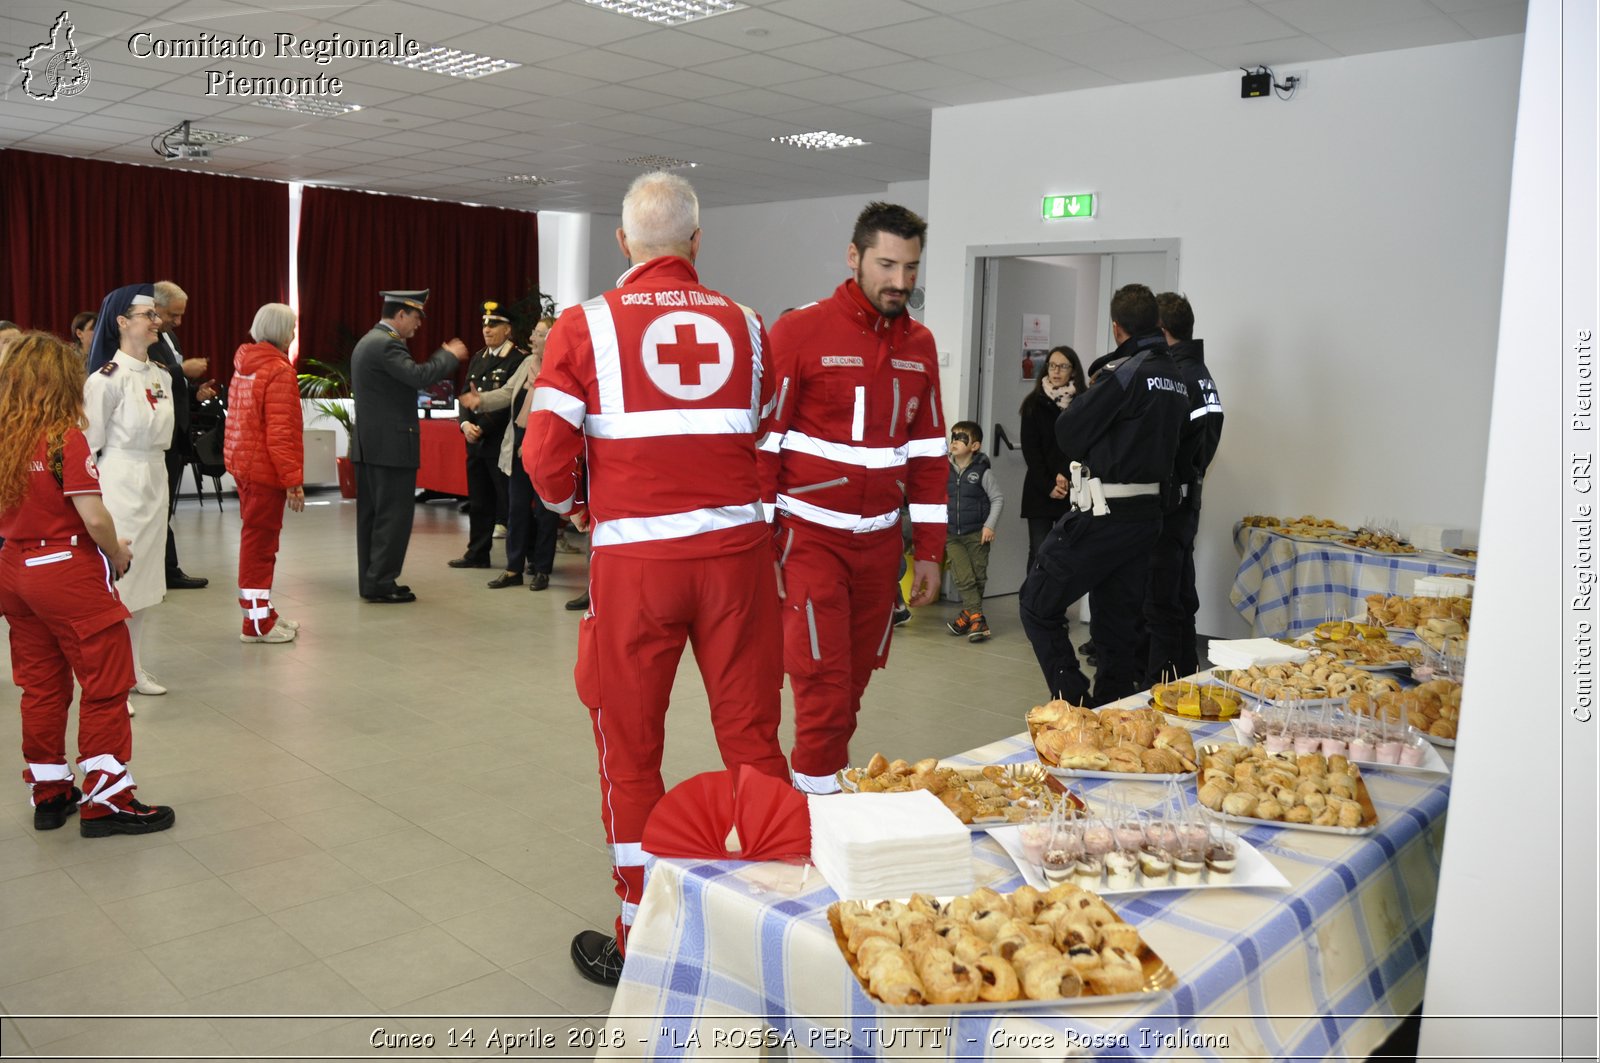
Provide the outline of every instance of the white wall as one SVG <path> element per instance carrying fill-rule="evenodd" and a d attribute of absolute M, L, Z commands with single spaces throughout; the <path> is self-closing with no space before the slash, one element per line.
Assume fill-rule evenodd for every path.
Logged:
<path fill-rule="evenodd" d="M 1355 522 L 1371 516 L 1476 527 L 1479 517 L 1521 37 L 1503 38 L 1311 63 L 1306 89 L 1292 101 L 1239 99 L 1237 74 L 1228 73 L 937 110 L 933 117 L 929 218 L 932 230 L 927 321 L 942 348 L 957 351 L 944 381 L 948 407 L 967 408 L 965 365 L 973 321 L 969 292 L 963 296 L 966 247 L 1057 240 L 1180 239 L 1180 275 L 1229 413 L 1222 448 L 1209 480 L 1197 559 L 1203 632 L 1243 631 L 1226 597 L 1237 562 L 1230 527 L 1244 513 L 1316 513 Z M 1042 222 L 1039 202 L 1044 194 L 1081 191 L 1100 194 L 1098 217 L 1078 222 Z M 1398 463 L 1428 472 L 1395 475 Z"/>
<path fill-rule="evenodd" d="M 702 209 L 702 243 L 697 266 L 702 282 L 756 309 L 769 325 L 784 310 L 827 297 L 849 274 L 844 261 L 856 217 L 869 202 L 880 200 L 899 203 L 927 217 L 928 182 L 891 183 L 880 193 Z M 931 225 L 925 263 L 932 260 L 946 244 L 936 225 Z M 954 298 L 959 289 L 944 295 Z"/>
<path fill-rule="evenodd" d="M 1563 566 L 1576 557 L 1569 543 L 1576 501 L 1593 499 L 1567 488 L 1563 413 L 1575 409 L 1576 328 L 1593 328 L 1595 305 L 1595 9 L 1591 0 L 1538 0 L 1530 7 L 1511 191 L 1505 277 L 1485 492 L 1508 503 L 1485 508 L 1470 661 L 1446 832 L 1418 1058 L 1595 1058 L 1595 724 L 1575 721 L 1563 692 L 1568 663 L 1578 651 L 1562 630 L 1578 618 L 1594 623 L 1593 610 L 1562 610 L 1577 581 Z M 1485 921 L 1508 900 L 1518 914 L 1517 953 L 1530 959 L 1512 978 L 1484 977 Z M 1592 1016 L 1568 1025 L 1564 1047 L 1557 1021 L 1498 1018 L 1559 1013 Z M 1489 857 L 1508 848 L 1534 856 L 1541 873 L 1529 874 L 1526 862 Z M 1593 453 L 1594 443 L 1572 437 L 1572 451 Z M 1570 96 L 1563 115 L 1563 81 Z"/>

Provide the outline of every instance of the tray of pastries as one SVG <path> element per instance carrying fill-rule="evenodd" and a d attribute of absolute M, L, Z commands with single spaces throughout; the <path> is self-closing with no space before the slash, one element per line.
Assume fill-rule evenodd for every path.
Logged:
<path fill-rule="evenodd" d="M 1238 715 L 1243 705 L 1243 697 L 1234 690 L 1212 683 L 1186 681 L 1158 684 L 1152 688 L 1150 705 L 1170 718 L 1191 721 L 1226 721 Z"/>
<path fill-rule="evenodd" d="M 1226 743 L 1202 747 L 1198 797 L 1201 803 L 1229 822 L 1350 835 L 1365 835 L 1375 830 L 1379 819 L 1358 767 L 1343 756 L 1324 757 L 1321 753 L 1268 753 L 1263 747 Z"/>
<path fill-rule="evenodd" d="M 1410 597 L 1373 594 L 1366 597 L 1366 613 L 1368 622 L 1392 629 L 1414 630 L 1426 620 L 1435 619 L 1457 620 L 1465 623 L 1471 620 L 1472 599 L 1467 597 Z"/>
<path fill-rule="evenodd" d="M 1453 679 L 1438 678 L 1406 690 L 1387 691 L 1374 695 L 1353 696 L 1347 704 L 1351 712 L 1399 723 L 1404 713 L 1405 721 L 1436 746 L 1454 747 L 1459 720 L 1463 685 Z"/>
<path fill-rule="evenodd" d="M 1379 676 L 1343 663 L 1333 655 L 1317 652 L 1303 662 L 1272 665 L 1257 665 L 1247 669 L 1213 670 L 1212 678 L 1226 687 L 1277 704 L 1291 702 L 1340 705 L 1356 692 L 1376 694 L 1386 690 L 1400 690 L 1401 683 L 1391 676 Z"/>
<path fill-rule="evenodd" d="M 1399 538 L 1395 535 L 1385 531 L 1368 528 L 1363 528 L 1352 535 L 1341 538 L 1343 542 L 1352 547 L 1387 554 L 1418 554 L 1418 548 L 1412 544 Z"/>
<path fill-rule="evenodd" d="M 899 792 L 922 789 L 930 791 L 965 824 L 974 830 L 1023 822 L 1031 808 L 1063 805 L 1070 815 L 1084 811 L 1085 803 L 1037 764 L 969 766 L 948 766 L 931 757 L 912 763 L 902 759 L 890 760 L 877 752 L 863 768 L 846 768 L 839 773 L 840 787 L 848 792 Z"/>
<path fill-rule="evenodd" d="M 1031 709 L 1027 721 L 1037 752 L 1048 773 L 1063 778 L 1126 778 L 1133 774 L 1152 781 L 1190 777 L 1197 768 L 1193 741 L 1186 727 L 1169 723 L 1160 711 L 1151 707 L 1090 709 L 1058 700 Z"/>
<path fill-rule="evenodd" d="M 987 888 L 945 901 L 919 894 L 906 901 L 839 901 L 828 907 L 827 918 L 842 956 L 867 995 L 888 1011 L 915 1014 L 1000 1010 L 1144 1000 L 1172 989 L 1178 981 L 1171 969 L 1099 895 L 1068 882 L 1044 892 L 1027 885 L 1005 896 Z"/>

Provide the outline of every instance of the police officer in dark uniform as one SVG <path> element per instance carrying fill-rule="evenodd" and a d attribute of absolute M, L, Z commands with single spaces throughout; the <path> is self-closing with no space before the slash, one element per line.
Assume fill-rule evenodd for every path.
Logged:
<path fill-rule="evenodd" d="M 1162 331 L 1179 374 L 1188 389 L 1189 412 L 1180 439 L 1160 535 L 1150 557 L 1149 580 L 1144 610 L 1150 645 L 1145 685 L 1192 674 L 1199 668 L 1195 622 L 1199 601 L 1196 589 L 1193 552 L 1198 526 L 1204 475 L 1220 443 L 1224 414 L 1218 391 L 1203 358 L 1203 341 L 1193 339 L 1194 314 L 1186 296 L 1168 291 L 1157 296 Z"/>
<path fill-rule="evenodd" d="M 454 337 L 424 363 L 415 362 L 406 343 L 420 328 L 428 290 L 382 292 L 382 320 L 357 342 L 350 360 L 355 415 L 349 454 L 357 476 L 358 579 L 360 596 L 369 602 L 402 603 L 416 600 L 409 588 L 398 583 L 411 533 L 414 514 L 416 476 L 420 461 L 417 392 L 453 375 L 471 355 L 460 339 Z"/>
<path fill-rule="evenodd" d="M 1109 307 L 1117 349 L 1100 362 L 1087 390 L 1060 415 L 1055 428 L 1063 452 L 1073 459 L 1073 509 L 1056 524 L 1042 546 L 1018 597 L 1021 621 L 1052 694 L 1076 703 L 1105 704 L 1141 690 L 1144 663 L 1139 657 L 1139 628 L 1147 581 L 1147 557 L 1161 530 L 1163 487 L 1170 482 L 1179 439 L 1189 408 L 1187 390 L 1165 348 L 1154 294 L 1144 285 L 1127 285 L 1116 292 Z M 1090 597 L 1092 635 L 1100 660 L 1092 696 L 1067 634 L 1066 608 L 1086 592 Z"/>
<path fill-rule="evenodd" d="M 507 524 L 508 478 L 499 468 L 502 440 L 511 416 L 509 408 L 490 412 L 463 405 L 459 412 L 461 430 L 467 441 L 467 477 L 469 497 L 469 542 L 464 556 L 446 562 L 452 568 L 487 568 L 491 566 L 490 555 L 495 524 Z M 485 345 L 469 362 L 467 391 L 493 392 L 503 386 L 530 352 L 512 343 L 512 321 L 503 303 L 488 301 L 483 303 L 483 334 Z"/>

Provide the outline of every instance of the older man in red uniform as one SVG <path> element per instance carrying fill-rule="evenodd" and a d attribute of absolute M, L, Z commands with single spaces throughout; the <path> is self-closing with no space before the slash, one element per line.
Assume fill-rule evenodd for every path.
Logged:
<path fill-rule="evenodd" d="M 926 224 L 902 206 L 873 202 L 859 215 L 846 256 L 853 274 L 829 298 L 783 315 L 772 330 L 779 397 L 763 428 L 764 498 L 777 505 L 777 552 L 784 585 L 784 663 L 794 695 L 796 741 L 790 760 L 797 788 L 823 794 L 839 789 L 835 773 L 849 762 L 848 746 L 871 673 L 886 664 L 897 598 L 894 592 L 903 540 L 899 528 L 903 502 L 913 525 L 913 605 L 927 604 L 936 597 L 946 533 L 947 449 L 941 418 L 937 352 L 930 332 L 904 312 L 918 273 Z"/>
<path fill-rule="evenodd" d="M 576 682 L 579 698 L 589 707 L 599 755 L 602 815 L 622 909 L 614 937 L 584 930 L 573 940 L 572 957 L 581 974 L 601 984 L 617 984 L 628 930 L 642 894 L 646 859 L 640 844 L 646 819 L 664 791 L 661 769 L 665 718 L 675 671 L 685 643 L 691 644 L 709 697 L 711 719 L 723 762 L 785 777 L 786 769 L 777 735 L 780 710 L 781 656 L 777 593 L 760 493 L 755 433 L 773 390 L 764 327 L 756 313 L 699 284 L 693 264 L 700 242 L 697 199 L 687 180 L 656 172 L 637 179 L 624 200 L 618 244 L 633 265 L 614 290 L 564 312 L 549 335 L 526 432 L 523 457 L 537 495 L 559 513 L 572 510 L 586 471 L 588 516 L 593 520 L 589 610 L 580 629 Z"/>

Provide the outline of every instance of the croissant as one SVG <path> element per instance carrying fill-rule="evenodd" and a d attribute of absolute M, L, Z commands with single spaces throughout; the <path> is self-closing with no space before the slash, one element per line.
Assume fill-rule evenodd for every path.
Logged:
<path fill-rule="evenodd" d="M 1106 770 L 1110 762 L 1107 754 L 1088 742 L 1074 741 L 1066 744 L 1059 754 L 1058 762 L 1061 767 L 1085 770 Z"/>
<path fill-rule="evenodd" d="M 1173 774 L 1180 773 L 1184 770 L 1183 762 L 1178 755 L 1170 749 L 1157 748 L 1144 751 L 1141 757 L 1142 764 L 1145 772 L 1153 774 L 1169 773 Z"/>
<path fill-rule="evenodd" d="M 846 934 L 848 948 L 852 952 L 859 952 L 863 942 L 872 937 L 881 937 L 896 945 L 900 943 L 899 929 L 893 919 L 881 913 L 875 912 L 867 912 L 852 916 L 841 913 L 841 922 Z"/>
<path fill-rule="evenodd" d="M 910 957 L 902 950 L 896 948 L 879 953 L 870 967 L 865 973 L 870 991 L 879 999 L 887 1003 L 904 1005 L 921 1004 L 927 999 L 923 985 L 913 966 Z"/>
<path fill-rule="evenodd" d="M 1031 944 L 1020 949 L 1011 957 L 1011 962 L 1020 980 L 1024 995 L 1030 999 L 1041 1000 L 1057 999 L 1065 995 L 1063 989 L 1071 987 L 1076 980 L 1077 993 L 1081 993 L 1082 982 L 1067 959 L 1049 945 Z"/>
<path fill-rule="evenodd" d="M 1120 745 L 1106 752 L 1102 757 L 1107 761 L 1102 770 L 1132 773 L 1141 773 L 1145 772 L 1140 750 Z"/>
<path fill-rule="evenodd" d="M 977 958 L 972 964 L 978 980 L 978 995 L 981 1000 L 991 1002 L 1018 1000 L 1023 994 L 1016 971 L 1006 959 L 992 954 Z"/>
<path fill-rule="evenodd" d="M 1223 801 L 1222 810 L 1225 814 L 1246 817 L 1253 815 L 1256 809 L 1257 801 L 1255 797 L 1249 794 L 1235 792 L 1227 796 Z"/>
<path fill-rule="evenodd" d="M 1136 991 L 1144 984 L 1143 966 L 1135 955 L 1120 947 L 1107 945 L 1100 953 L 1101 963 L 1099 967 L 1089 972 L 1085 979 L 1090 987 L 1098 996 Z"/>
<path fill-rule="evenodd" d="M 865 771 L 866 775 L 875 777 L 883 774 L 889 770 L 889 761 L 879 752 L 874 754 L 867 764 Z"/>
<path fill-rule="evenodd" d="M 924 998 L 932 1004 L 966 1003 L 976 1001 L 979 990 L 978 980 L 970 968 L 961 962 L 946 948 L 932 947 L 921 952 L 916 958 L 916 974 L 922 980 Z"/>
<path fill-rule="evenodd" d="M 1050 926 L 1036 924 L 1014 919 L 1002 925 L 990 943 L 992 950 L 999 955 L 1009 960 L 1017 950 L 1030 943 L 1049 944 L 1053 937 Z"/>
<path fill-rule="evenodd" d="M 1031 919 L 1044 904 L 1043 895 L 1036 889 L 1030 885 L 1023 885 L 1011 894 L 1009 899 L 1013 913 L 1021 919 Z"/>

